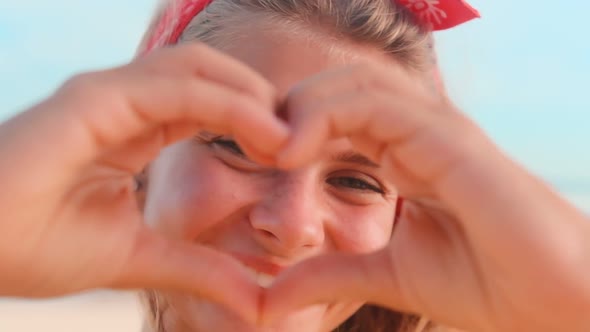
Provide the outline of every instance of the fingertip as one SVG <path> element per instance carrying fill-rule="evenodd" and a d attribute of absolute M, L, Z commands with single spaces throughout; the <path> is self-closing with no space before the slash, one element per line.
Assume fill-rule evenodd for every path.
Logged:
<path fill-rule="evenodd" d="M 289 135 L 289 129 L 285 126 L 281 124 L 272 124 L 266 127 L 274 128 L 274 130 L 264 132 L 257 134 L 248 133 L 242 130 L 234 135 L 240 146 L 244 152 L 250 159 L 263 166 L 272 167 L 276 167 L 276 163 L 277 155 L 282 148 L 287 144 Z"/>
<path fill-rule="evenodd" d="M 273 114 L 261 112 L 259 107 L 264 107 L 257 104 L 243 105 L 241 114 L 231 118 L 231 123 L 230 128 L 233 132 L 235 136 L 240 138 L 248 143 L 252 147 L 264 155 L 275 155 L 278 151 L 284 147 L 291 135 L 291 129 L 287 124 Z"/>
<path fill-rule="evenodd" d="M 312 157 L 308 156 L 311 152 L 303 146 L 300 139 L 294 135 L 288 140 L 277 155 L 276 160 L 277 165 L 280 169 L 289 170 L 295 169 L 301 167 L 307 163 Z"/>
<path fill-rule="evenodd" d="M 273 116 L 271 119 L 272 122 L 269 127 L 273 131 L 271 136 L 275 139 L 275 143 L 273 146 L 273 153 L 284 147 L 288 142 L 289 138 L 291 135 L 291 128 L 285 122 L 280 119 Z"/>

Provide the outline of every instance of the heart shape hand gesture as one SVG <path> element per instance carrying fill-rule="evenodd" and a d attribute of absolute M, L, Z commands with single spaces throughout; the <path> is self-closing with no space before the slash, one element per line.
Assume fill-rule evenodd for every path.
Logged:
<path fill-rule="evenodd" d="M 312 304 L 345 301 L 371 302 L 396 310 L 423 314 L 436 321 L 472 331 L 584 331 L 590 324 L 581 318 L 590 306 L 588 243 L 590 224 L 582 215 L 527 172 L 504 156 L 474 123 L 399 67 L 361 64 L 329 71 L 306 79 L 293 88 L 284 101 L 287 125 L 273 113 L 279 101 L 273 87 L 249 68 L 200 44 L 162 50 L 121 68 L 79 76 L 62 87 L 54 96 L 0 126 L 0 181 L 4 189 L 0 195 L 0 259 L 1 263 L 0 294 L 20 296 L 51 296 L 100 287 L 123 288 L 156 288 L 192 293 L 219 302 L 251 322 L 269 324 L 292 311 Z M 389 244 L 383 249 L 367 255 L 334 254 L 312 258 L 282 273 L 270 289 L 260 289 L 240 263 L 205 246 L 168 239 L 147 227 L 136 203 L 133 178 L 167 145 L 189 137 L 204 129 L 233 135 L 255 162 L 289 170 L 312 162 L 329 140 L 345 137 L 362 153 L 390 170 L 405 204 Z"/>

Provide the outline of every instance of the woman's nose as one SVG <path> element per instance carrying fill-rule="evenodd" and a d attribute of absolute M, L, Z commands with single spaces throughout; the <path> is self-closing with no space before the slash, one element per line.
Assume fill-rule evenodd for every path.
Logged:
<path fill-rule="evenodd" d="M 250 215 L 250 222 L 255 232 L 257 241 L 269 251 L 274 254 L 287 256 L 321 246 L 325 239 L 324 227 L 326 214 L 325 208 L 322 208 L 321 192 L 319 186 L 311 175 L 305 174 L 288 174 L 277 179 L 273 187 L 253 208 Z"/>

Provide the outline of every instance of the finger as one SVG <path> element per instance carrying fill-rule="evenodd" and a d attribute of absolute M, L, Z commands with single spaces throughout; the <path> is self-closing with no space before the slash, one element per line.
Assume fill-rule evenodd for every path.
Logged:
<path fill-rule="evenodd" d="M 327 140 L 339 137 L 361 136 L 384 146 L 378 150 L 372 150 L 367 153 L 384 152 L 386 145 L 389 152 L 392 145 L 399 144 L 410 139 L 430 122 L 432 115 L 417 108 L 412 102 L 399 99 L 379 91 L 375 91 L 371 93 L 357 93 L 336 95 L 332 98 L 305 105 L 299 105 L 300 109 L 292 110 L 292 135 L 286 146 L 279 155 L 278 162 L 281 167 L 291 168 L 299 166 L 307 162 L 319 154 L 321 149 Z M 382 156 L 369 156 L 379 160 Z"/>
<path fill-rule="evenodd" d="M 188 292 L 219 303 L 234 311 L 247 321 L 252 322 L 256 321 L 260 288 L 242 265 L 230 257 L 214 250 L 194 244 L 168 240 L 161 236 L 145 230 L 138 239 L 136 249 L 130 257 L 120 278 L 112 285 L 117 288 L 148 288 L 184 292 Z"/>
<path fill-rule="evenodd" d="M 390 260 L 384 251 L 366 255 L 355 255 L 333 254 L 317 257 L 304 262 L 287 271 L 277 279 L 265 294 L 262 311 L 261 324 L 268 324 L 292 312 L 310 305 L 321 303 L 348 302 L 368 302 L 402 310 L 408 306 L 400 294 Z"/>
<path fill-rule="evenodd" d="M 582 256 L 562 258 L 563 249 L 574 243 L 582 243 L 580 225 L 585 225 L 581 213 L 561 199 L 545 185 L 504 157 L 479 128 L 445 101 L 430 97 L 416 98 L 416 93 L 397 97 L 376 89 L 362 93 L 336 94 L 322 101 L 301 103 L 289 113 L 294 117 L 293 134 L 288 145 L 279 156 L 278 165 L 285 168 L 297 167 L 318 155 L 325 140 L 333 137 L 366 134 L 376 141 L 387 142 L 388 148 L 383 150 L 389 159 L 396 162 L 397 168 L 405 170 L 408 187 L 400 186 L 402 196 L 413 196 L 424 193 L 437 197 L 447 205 L 463 226 L 470 241 L 477 244 L 476 253 L 494 261 L 499 270 L 525 272 L 520 275 L 528 275 L 542 270 L 548 260 L 560 268 L 552 271 L 574 271 Z M 575 220 L 576 226 L 565 232 L 556 220 L 563 220 L 563 216 L 569 216 L 564 220 Z M 542 264 L 528 259 L 539 254 L 545 258 Z M 361 113 L 370 114 L 369 121 L 364 122 Z M 563 261 L 575 262 L 570 265 L 564 267 Z M 527 242 L 526 251 L 521 247 Z"/>
<path fill-rule="evenodd" d="M 160 71 L 168 73 L 172 71 L 181 74 L 191 73 L 193 77 L 215 82 L 228 87 L 232 88 L 238 92 L 242 92 L 255 98 L 265 105 L 269 106 L 274 104 L 277 99 L 277 93 L 275 87 L 258 73 L 248 66 L 220 51 L 201 43 L 189 43 L 159 50 L 148 55 L 140 61 L 146 62 Z"/>
<path fill-rule="evenodd" d="M 294 128 L 301 128 L 299 137 L 308 136 L 307 144 L 319 137 L 351 136 L 356 133 L 369 135 L 382 147 L 393 139 L 400 139 L 415 129 L 416 118 L 423 120 L 427 118 L 429 113 L 441 113 L 439 109 L 440 97 L 427 88 L 424 82 L 411 75 L 401 66 L 389 63 L 360 63 L 348 67 L 322 73 L 300 83 L 289 92 L 287 103 L 288 117 Z M 304 146 L 303 140 L 298 140 L 295 134 L 283 155 L 283 167 L 297 167 L 318 153 L 316 147 L 322 144 Z M 309 135 L 314 130 L 321 130 L 313 136 Z M 412 112 L 402 117 L 398 115 L 405 112 Z M 383 147 L 377 151 L 384 151 Z M 291 153 L 291 158 L 287 157 Z M 327 130 L 330 134 L 326 135 Z"/>
<path fill-rule="evenodd" d="M 362 151 L 364 155 L 373 160 L 374 162 L 379 163 L 378 157 L 383 155 L 383 151 L 387 148 L 387 144 L 383 142 L 376 141 L 364 133 L 359 135 L 353 135 L 349 137 L 350 142 L 357 151 Z"/>
<path fill-rule="evenodd" d="M 251 146 L 247 137 L 242 139 L 242 138 L 237 137 L 236 140 L 241 148 L 248 157 L 248 158 L 257 163 L 263 166 L 272 167 L 276 166 L 276 156 L 272 155 L 269 155 L 261 153 Z"/>
<path fill-rule="evenodd" d="M 147 79 L 141 77 L 128 77 L 121 79 L 121 75 L 112 75 L 104 74 L 99 77 L 83 77 L 74 86 L 81 94 L 89 96 L 89 105 L 93 105 L 92 100 L 100 98 L 100 102 L 96 102 L 97 107 L 90 106 L 84 110 L 70 111 L 66 116 L 77 116 L 85 128 L 75 132 L 86 137 L 77 137 L 75 142 L 87 142 L 88 146 L 85 157 L 89 158 L 108 148 L 119 146 L 138 136 L 161 125 L 188 122 L 216 132 L 233 133 L 239 136 L 249 135 L 252 146 L 266 154 L 270 154 L 279 148 L 288 135 L 288 131 L 283 123 L 274 116 L 268 107 L 243 94 L 239 94 L 224 86 L 214 83 L 192 78 L 154 77 Z"/>
<path fill-rule="evenodd" d="M 421 96 L 424 92 L 418 81 L 414 79 L 400 66 L 396 64 L 386 63 L 358 63 L 342 68 L 338 68 L 322 72 L 303 81 L 293 87 L 289 93 L 289 102 L 292 107 L 297 108 L 300 106 L 323 100 L 331 99 L 338 95 L 365 94 L 371 94 L 375 91 L 383 91 L 407 98 L 415 98 L 415 96 Z"/>
<path fill-rule="evenodd" d="M 101 164 L 107 166 L 112 169 L 118 169 L 128 174 L 136 174 L 143 170 L 147 162 L 155 159 L 163 147 L 171 142 L 174 142 L 183 138 L 195 135 L 198 131 L 199 127 L 192 123 L 178 123 L 163 126 L 157 129 L 147 132 L 143 135 L 133 139 L 122 147 L 114 149 L 113 151 L 108 152 L 97 161 Z"/>

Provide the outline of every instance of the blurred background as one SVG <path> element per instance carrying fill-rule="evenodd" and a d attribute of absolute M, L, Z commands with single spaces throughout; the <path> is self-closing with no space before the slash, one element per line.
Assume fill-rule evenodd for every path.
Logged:
<path fill-rule="evenodd" d="M 590 12 L 590 3 L 583 0 L 550 3 L 533 0 L 506 1 L 470 0 L 484 17 L 455 29 L 437 34 L 437 45 L 444 74 L 451 95 L 457 104 L 474 118 L 505 151 L 533 172 L 544 179 L 578 207 L 590 213 L 590 99 L 587 91 L 590 72 L 590 45 L 584 25 Z M 155 5 L 155 0 L 112 0 L 90 1 L 68 0 L 0 0 L 0 122 L 53 92 L 68 77 L 79 72 L 104 68 L 122 64 L 130 60 Z M 140 330 L 141 316 L 135 294 L 102 291 L 61 299 L 33 301 L 0 298 L 0 332 L 52 332 L 87 331 L 132 332 Z"/>

